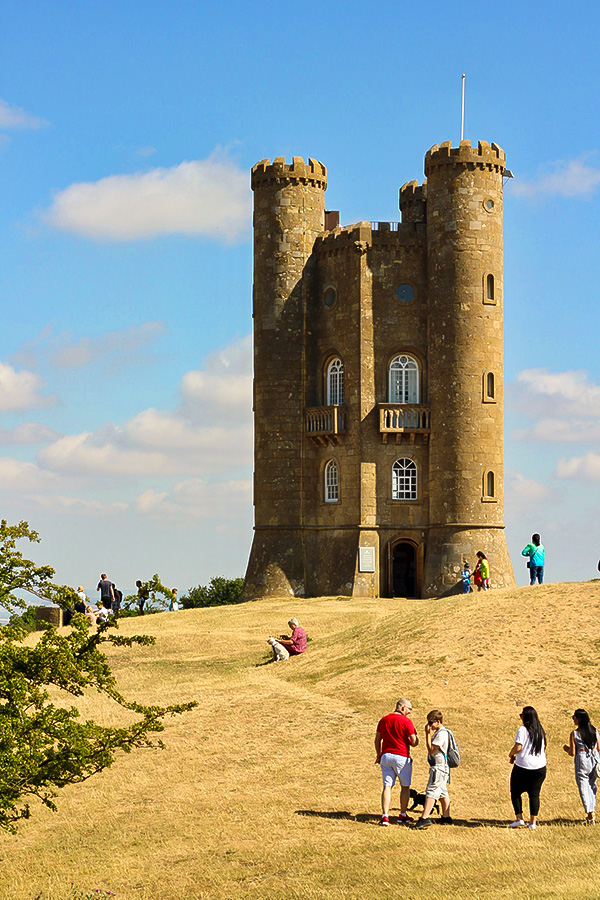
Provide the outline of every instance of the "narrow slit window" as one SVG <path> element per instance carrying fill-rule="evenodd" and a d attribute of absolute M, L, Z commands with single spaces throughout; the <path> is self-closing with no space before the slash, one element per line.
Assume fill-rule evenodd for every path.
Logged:
<path fill-rule="evenodd" d="M 492 498 L 495 496 L 495 480 L 493 471 L 488 471 L 486 475 L 486 496 Z"/>
<path fill-rule="evenodd" d="M 486 301 L 493 303 L 495 300 L 495 290 L 494 277 L 492 274 L 488 274 L 486 280 Z"/>
<path fill-rule="evenodd" d="M 486 397 L 489 399 L 495 399 L 495 380 L 494 373 L 488 371 L 486 378 Z"/>

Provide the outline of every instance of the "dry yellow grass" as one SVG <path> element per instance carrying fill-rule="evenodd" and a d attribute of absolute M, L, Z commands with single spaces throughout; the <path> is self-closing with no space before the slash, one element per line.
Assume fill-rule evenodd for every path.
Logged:
<path fill-rule="evenodd" d="M 85 784 L 62 791 L 57 815 L 39 808 L 16 836 L 2 836 L 0 891 L 1 900 L 32 900 L 42 889 L 47 900 L 64 900 L 71 885 L 115 890 L 118 900 L 253 900 L 265 897 L 310 900 L 358 900 L 375 894 L 421 898 L 444 895 L 461 898 L 591 898 L 600 879 L 599 829 L 585 829 L 571 761 L 562 750 L 575 706 L 585 705 L 599 724 L 600 583 L 556 585 L 424 601 L 322 599 L 306 601 L 271 601 L 226 608 L 162 614 L 121 623 L 123 633 L 146 632 L 157 636 L 155 647 L 110 651 L 122 691 L 151 704 L 198 699 L 199 708 L 168 723 L 164 738 L 167 750 L 122 756 L 113 768 Z M 456 826 L 416 832 L 398 827 L 378 828 L 380 773 L 374 763 L 373 740 L 376 721 L 403 694 L 410 696 L 419 733 L 428 709 L 440 706 L 463 748 L 463 761 L 452 777 L 451 793 Z M 540 826 L 536 832 L 509 831 L 508 753 L 525 702 L 537 707 L 548 735 L 548 779 L 543 788 Z M 307 655 L 285 663 L 264 666 L 267 635 L 281 631 L 292 613 L 303 621 L 312 639 Z M 93 695 L 81 703 L 82 712 L 109 721 L 116 712 Z M 423 745 L 416 749 L 413 785 L 423 790 L 428 772 Z"/>

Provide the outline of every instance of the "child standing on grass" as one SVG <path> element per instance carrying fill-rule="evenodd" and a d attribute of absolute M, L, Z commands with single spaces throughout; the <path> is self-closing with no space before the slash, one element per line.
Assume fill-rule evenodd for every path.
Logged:
<path fill-rule="evenodd" d="M 465 561 L 463 570 L 462 575 L 463 593 L 471 593 L 471 585 L 470 583 L 471 575 L 469 564 Z"/>
<path fill-rule="evenodd" d="M 447 755 L 448 751 L 449 737 L 447 729 L 443 725 L 443 713 L 439 710 L 433 710 L 428 713 L 425 731 L 426 741 L 430 766 L 429 778 L 425 793 L 426 797 L 421 817 L 414 826 L 415 829 L 423 829 L 428 827 L 432 824 L 430 814 L 436 801 L 440 802 L 442 813 L 440 824 L 453 824 L 450 815 L 450 801 L 448 791 L 450 772 Z"/>

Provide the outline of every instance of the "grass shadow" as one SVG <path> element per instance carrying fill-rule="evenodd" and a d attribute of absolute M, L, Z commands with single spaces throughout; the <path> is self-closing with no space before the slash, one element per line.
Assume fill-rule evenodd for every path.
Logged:
<path fill-rule="evenodd" d="M 313 817 L 325 819 L 353 821 L 362 824 L 378 824 L 380 820 L 380 814 L 364 813 L 353 814 L 346 810 L 317 810 L 299 809 L 294 812 L 300 816 Z M 462 819 L 454 818 L 452 827 L 473 828 L 493 828 L 508 829 L 508 819 L 486 818 Z M 579 820 L 560 818 L 555 818 L 548 820 L 543 820 L 537 827 L 556 826 L 565 826 L 574 827 L 580 824 Z M 434 826 L 439 824 L 439 820 L 433 817 L 432 821 Z M 442 826 L 445 828 L 450 826 Z"/>

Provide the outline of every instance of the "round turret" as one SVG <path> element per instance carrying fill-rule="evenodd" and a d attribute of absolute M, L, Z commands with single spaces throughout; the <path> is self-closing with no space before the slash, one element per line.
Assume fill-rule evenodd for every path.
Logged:
<path fill-rule="evenodd" d="M 456 581 L 456 569 L 466 557 L 471 563 L 478 548 L 491 557 L 498 583 L 508 583 L 514 579 L 503 532 L 503 414 L 502 177 L 505 166 L 505 154 L 497 145 L 480 142 L 475 149 L 468 141 L 463 141 L 454 149 L 449 142 L 434 147 L 426 154 L 429 315 L 429 393 L 432 411 L 430 458 L 430 505 L 431 529 L 427 569 L 430 574 L 429 593 L 438 593 L 443 586 L 438 582 L 441 576 L 449 584 Z"/>
<path fill-rule="evenodd" d="M 311 256 L 315 239 L 324 232 L 324 192 L 327 186 L 327 169 L 317 160 L 294 157 L 290 165 L 281 157 L 260 162 L 252 168 L 251 185 L 254 192 L 254 277 L 253 300 L 254 337 L 255 484 L 261 488 L 255 492 L 255 535 L 246 577 L 246 597 L 304 593 L 302 538 L 302 458 L 298 450 L 303 440 L 306 371 L 304 337 L 305 309 L 313 264 Z"/>

